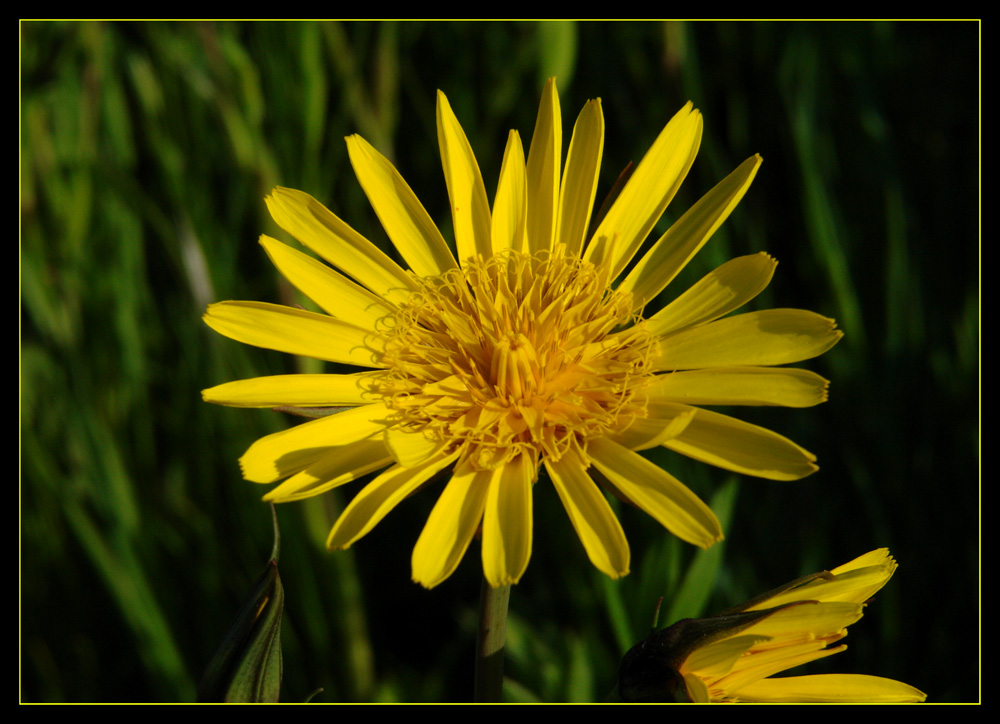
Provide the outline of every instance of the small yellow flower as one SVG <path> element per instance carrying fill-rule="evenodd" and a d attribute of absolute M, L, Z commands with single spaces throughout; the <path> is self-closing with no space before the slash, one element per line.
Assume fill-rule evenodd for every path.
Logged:
<path fill-rule="evenodd" d="M 836 569 L 800 579 L 710 619 L 683 620 L 643 641 L 627 654 L 620 669 L 619 692 L 625 701 L 764 702 L 917 702 L 926 699 L 926 694 L 904 683 L 875 676 L 843 674 L 771 678 L 774 674 L 846 650 L 845 644 L 827 648 L 847 636 L 847 627 L 860 619 L 866 602 L 887 583 L 897 566 L 887 549 L 875 550 Z"/>
<path fill-rule="evenodd" d="M 399 502 L 445 470 L 451 474 L 412 553 L 413 580 L 431 588 L 451 575 L 480 528 L 484 574 L 493 587 L 517 582 L 527 568 L 532 546 L 532 487 L 543 464 L 593 564 L 614 579 L 629 572 L 630 552 L 621 526 L 594 479 L 645 511 L 684 540 L 706 548 L 723 536 L 713 512 L 683 484 L 636 452 L 659 445 L 728 470 L 779 480 L 798 479 L 816 470 L 813 455 L 780 435 L 694 405 L 814 405 L 826 399 L 827 381 L 808 371 L 773 367 L 820 355 L 841 337 L 832 320 L 807 311 L 778 309 L 721 318 L 756 296 L 768 284 L 776 263 L 764 253 L 738 258 L 722 265 L 654 315 L 643 311 L 713 234 L 746 192 L 762 159 L 750 157 L 687 212 L 624 273 L 689 171 L 702 136 L 702 117 L 689 103 L 668 123 L 596 229 L 588 235 L 602 154 L 604 126 L 600 100 L 588 101 L 576 122 L 563 171 L 561 118 L 555 83 L 546 85 L 527 159 L 517 132 L 510 132 L 492 209 L 470 145 L 443 93 L 438 93 L 437 130 L 453 220 L 457 258 L 409 186 L 388 160 L 358 135 L 346 138 L 352 166 L 385 231 L 410 269 L 406 271 L 317 201 L 303 192 L 277 187 L 266 201 L 276 223 L 339 271 L 264 235 L 260 241 L 278 269 L 327 314 L 256 302 L 222 302 L 209 307 L 204 319 L 214 330 L 244 343 L 363 368 L 355 374 L 285 375 L 232 382 L 203 391 L 206 401 L 242 407 L 349 408 L 256 441 L 240 460 L 245 479 L 262 483 L 285 481 L 264 496 L 275 503 L 303 499 L 382 470 L 348 505 L 330 533 L 328 546 L 345 549 L 367 533 Z"/>

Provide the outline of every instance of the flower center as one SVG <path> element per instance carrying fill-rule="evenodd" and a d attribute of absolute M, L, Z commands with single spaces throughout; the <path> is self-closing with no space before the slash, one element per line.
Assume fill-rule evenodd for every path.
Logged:
<path fill-rule="evenodd" d="M 558 252 L 529 255 L 515 251 L 507 251 L 420 282 L 421 287 L 395 315 L 383 359 L 389 369 L 382 390 L 397 431 L 422 432 L 428 441 L 447 446 L 449 452 L 462 448 L 459 463 L 490 470 L 522 454 L 530 454 L 536 463 L 541 454 L 557 459 L 574 446 L 585 450 L 587 439 L 622 430 L 636 417 L 645 415 L 645 401 L 639 391 L 651 378 L 649 363 L 653 341 L 642 323 L 620 328 L 633 320 L 631 294 L 609 289 L 608 269 Z"/>

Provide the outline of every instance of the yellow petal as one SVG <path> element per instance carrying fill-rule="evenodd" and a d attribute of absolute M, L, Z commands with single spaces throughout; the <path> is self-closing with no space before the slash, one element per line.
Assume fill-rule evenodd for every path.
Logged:
<path fill-rule="evenodd" d="M 566 511 L 592 563 L 611 578 L 616 579 L 629 573 L 630 552 L 623 530 L 609 504 L 588 474 L 579 454 L 571 449 L 558 460 L 545 459 L 544 463 Z"/>
<path fill-rule="evenodd" d="M 615 278 L 626 266 L 657 222 L 685 178 L 697 153 L 702 133 L 702 116 L 689 102 L 671 119 L 642 160 L 596 231 L 584 257 L 595 263 L 610 262 L 611 278 Z"/>
<path fill-rule="evenodd" d="M 785 607 L 766 617 L 759 620 L 741 632 L 745 635 L 757 635 L 770 637 L 773 641 L 768 644 L 778 647 L 787 646 L 782 640 L 805 640 L 834 634 L 841 631 L 862 618 L 863 608 L 862 604 L 847 602 L 827 602 L 805 601 Z"/>
<path fill-rule="evenodd" d="M 315 496 L 392 464 L 393 460 L 382 441 L 376 438 L 362 441 L 341 447 L 326 448 L 322 457 L 304 470 L 289 478 L 263 496 L 263 500 L 278 503 L 283 503 L 301 500 Z"/>
<path fill-rule="evenodd" d="M 698 409 L 692 420 L 679 436 L 665 442 L 664 447 L 706 463 L 737 472 L 777 480 L 792 480 L 804 477 L 816 471 L 815 456 L 781 435 L 761 427 L 704 409 Z M 654 416 L 656 404 L 650 403 Z"/>
<path fill-rule="evenodd" d="M 849 674 L 828 674 L 764 679 L 742 688 L 738 693 L 740 701 L 778 703 L 792 702 L 883 703 L 923 702 L 927 695 L 917 689 L 902 682 L 880 677 Z"/>
<path fill-rule="evenodd" d="M 674 405 L 672 410 L 670 403 L 660 403 L 657 409 L 658 417 L 649 416 L 635 419 L 626 429 L 607 437 L 622 446 L 631 450 L 644 450 L 659 446 L 669 440 L 678 436 L 687 426 L 694 417 L 696 410 L 682 405 Z"/>
<path fill-rule="evenodd" d="M 483 521 L 482 546 L 482 558 L 484 575 L 491 586 L 496 587 L 517 583 L 526 569 L 531 555 L 533 530 L 532 485 L 534 474 L 528 456 L 520 455 L 511 462 L 492 471 Z"/>
<path fill-rule="evenodd" d="M 310 195 L 298 190 L 276 187 L 265 200 L 273 218 L 278 225 L 315 253 L 384 299 L 395 302 L 405 301 L 416 284 L 404 270 L 373 244 L 336 216 Z"/>
<path fill-rule="evenodd" d="M 551 249 L 553 245 L 560 188 L 560 175 L 562 144 L 560 105 L 554 77 L 550 78 L 545 85 L 528 154 L 526 168 L 529 204 L 527 211 L 527 236 L 529 253 Z"/>
<path fill-rule="evenodd" d="M 716 678 L 727 675 L 733 668 L 734 664 L 753 646 L 768 640 L 766 636 L 753 636 L 737 635 L 695 649 L 685 660 L 682 667 L 682 671 L 688 671 L 697 672 L 700 676 Z"/>
<path fill-rule="evenodd" d="M 331 316 L 363 329 L 373 330 L 378 322 L 393 313 L 393 309 L 379 297 L 351 281 L 326 265 L 266 235 L 262 235 L 259 240 L 272 262 L 284 277 Z"/>
<path fill-rule="evenodd" d="M 269 408 L 285 406 L 294 407 L 320 407 L 353 406 L 371 403 L 379 399 L 374 386 L 377 377 L 370 373 L 356 375 L 308 374 L 276 375 L 229 382 L 202 391 L 203 399 L 207 402 L 237 407 L 254 407 Z"/>
<path fill-rule="evenodd" d="M 414 468 L 404 468 L 397 464 L 381 474 L 359 492 L 339 517 L 327 539 L 327 548 L 345 549 L 365 535 L 400 502 L 411 494 L 431 477 L 454 461 L 459 453 L 440 457 Z"/>
<path fill-rule="evenodd" d="M 758 605 L 748 607 L 747 610 L 764 609 L 784 605 L 792 602 L 806 600 L 817 600 L 823 602 L 835 602 L 864 603 L 886 584 L 892 572 L 878 567 L 857 570 L 838 576 L 833 580 L 818 579 L 809 584 L 779 594 Z"/>
<path fill-rule="evenodd" d="M 765 609 L 803 600 L 817 600 L 826 602 L 841 601 L 857 603 L 864 603 L 886 584 L 896 570 L 897 565 L 894 559 L 888 555 L 888 549 L 883 548 L 872 552 L 830 572 L 831 576 L 818 578 L 765 599 L 745 610 Z"/>
<path fill-rule="evenodd" d="M 396 169 L 384 156 L 360 136 L 354 135 L 346 138 L 350 159 L 356 175 L 383 227 L 396 248 L 418 276 L 436 276 L 458 265 L 440 232 L 415 194 Z"/>
<path fill-rule="evenodd" d="M 891 565 L 894 571 L 895 567 L 894 559 L 890 556 L 888 548 L 879 548 L 863 555 L 839 567 L 832 569 L 831 573 L 836 575 L 860 568 L 875 566 Z"/>
<path fill-rule="evenodd" d="M 828 649 L 824 640 L 807 640 L 793 644 L 781 646 L 772 650 L 752 651 L 750 655 L 740 659 L 735 663 L 734 672 L 717 682 L 717 686 L 727 691 L 731 695 L 740 700 L 743 688 L 772 675 L 824 658 L 831 656 L 846 650 L 846 644 Z M 761 647 L 767 647 L 769 643 L 763 643 Z"/>
<path fill-rule="evenodd" d="M 827 351 L 839 341 L 843 334 L 836 328 L 833 320 L 809 311 L 793 309 L 772 309 L 729 317 L 660 338 L 660 351 L 652 363 L 655 370 L 675 370 L 713 367 L 781 365 L 813 358 Z"/>
<path fill-rule="evenodd" d="M 255 482 L 269 483 L 303 470 L 325 455 L 330 448 L 354 443 L 382 432 L 386 425 L 389 412 L 382 402 L 350 409 L 266 436 L 253 443 L 239 461 L 245 479 Z"/>
<path fill-rule="evenodd" d="M 246 344 L 317 359 L 366 367 L 382 367 L 381 356 L 384 351 L 384 338 L 380 335 L 332 318 L 326 315 L 268 303 L 227 301 L 209 305 L 203 320 L 213 329 L 223 335 Z"/>
<path fill-rule="evenodd" d="M 564 244 L 570 256 L 580 256 L 588 229 L 596 193 L 604 142 L 604 122 L 600 99 L 588 101 L 582 110 L 576 122 L 567 157 L 565 171 L 563 175 L 556 237 L 559 243 Z"/>
<path fill-rule="evenodd" d="M 464 266 L 468 259 L 478 254 L 488 259 L 492 254 L 490 209 L 480 170 L 469 142 L 443 93 L 438 90 L 437 103 L 437 122 L 438 138 L 445 178 L 450 201 L 459 262 Z"/>
<path fill-rule="evenodd" d="M 747 191 L 762 160 L 758 154 L 746 161 L 697 202 L 653 245 L 622 282 L 620 289 L 633 292 L 636 308 L 643 306 L 654 298 L 681 271 L 728 217 Z"/>
<path fill-rule="evenodd" d="M 435 455 L 442 447 L 442 442 L 427 437 L 420 431 L 415 432 L 393 427 L 385 430 L 385 444 L 395 460 L 401 465 L 408 468 L 417 466 L 425 462 Z"/>
<path fill-rule="evenodd" d="M 711 703 L 710 694 L 704 681 L 696 675 L 688 673 L 684 675 L 685 686 L 689 697 L 693 703 Z"/>
<path fill-rule="evenodd" d="M 411 561 L 413 580 L 428 588 L 433 588 L 450 576 L 461 560 L 481 521 L 489 487 L 490 471 L 477 471 L 454 475 L 445 488 L 434 507 L 414 548 Z"/>
<path fill-rule="evenodd" d="M 519 251 L 523 251 L 525 244 L 526 214 L 527 206 L 527 186 L 523 148 L 517 131 L 510 130 L 503 160 L 492 215 L 492 241 L 494 253 L 509 248 Z"/>
<path fill-rule="evenodd" d="M 647 330 L 655 336 L 666 336 L 686 328 L 714 320 L 744 305 L 760 293 L 769 283 L 778 262 L 762 252 L 733 259 L 716 268 L 647 320 Z"/>
<path fill-rule="evenodd" d="M 687 542 L 706 548 L 723 539 L 720 523 L 709 507 L 689 489 L 668 473 L 640 455 L 606 438 L 596 438 L 588 442 L 588 453 L 596 467 L 624 497 L 658 521 L 672 533 Z"/>
<path fill-rule="evenodd" d="M 828 381 L 813 372 L 799 369 L 760 367 L 731 367 L 676 372 L 660 375 L 646 391 L 650 400 L 677 402 L 693 405 L 779 405 L 793 407 L 808 407 L 826 401 Z"/>

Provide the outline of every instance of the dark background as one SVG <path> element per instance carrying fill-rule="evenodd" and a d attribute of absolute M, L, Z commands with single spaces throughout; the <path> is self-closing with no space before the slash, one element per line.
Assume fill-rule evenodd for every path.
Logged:
<path fill-rule="evenodd" d="M 705 116 L 700 156 L 654 236 L 749 155 L 760 152 L 765 161 L 746 199 L 663 299 L 730 257 L 766 250 L 780 261 L 773 283 L 752 307 L 800 307 L 835 317 L 846 338 L 831 352 L 805 365 L 832 380 L 830 402 L 811 410 L 748 409 L 738 415 L 787 435 L 818 455 L 821 471 L 797 483 L 743 478 L 675 456 L 658 460 L 720 512 L 728 540 L 701 557 L 637 511 L 620 511 L 633 553 L 633 574 L 616 584 L 592 569 L 550 485 L 538 485 L 532 565 L 511 594 L 506 696 L 521 701 L 600 701 L 612 687 L 620 654 L 646 634 L 658 596 L 666 596 L 662 618 L 715 612 L 807 572 L 834 567 L 876 547 L 889 546 L 901 567 L 847 638 L 849 650 L 807 669 L 893 676 L 926 691 L 930 702 L 977 701 L 979 694 L 979 25 L 975 23 L 27 23 L 21 23 L 20 172 L 20 696 L 22 701 L 186 701 L 271 549 L 271 520 L 259 486 L 241 480 L 236 460 L 253 440 L 293 422 L 279 413 L 206 406 L 198 391 L 231 379 L 317 369 L 316 364 L 224 340 L 199 321 L 207 303 L 224 299 L 301 303 L 255 242 L 261 232 L 288 239 L 269 219 L 262 199 L 275 184 L 306 190 L 378 244 L 388 244 L 349 167 L 343 136 L 358 132 L 391 158 L 450 238 L 434 118 L 435 90 L 445 91 L 473 146 L 492 196 L 509 127 L 528 143 L 545 77 L 558 76 L 565 141 L 586 99 L 602 97 L 606 135 L 599 200 L 628 161 L 637 162 L 670 117 L 690 98 Z M 469 699 L 480 567 L 475 543 L 454 576 L 430 593 L 409 581 L 409 555 L 435 498 L 426 492 L 407 501 L 350 551 L 327 554 L 322 545 L 334 517 L 360 486 L 346 486 L 323 497 L 278 508 L 286 600 L 284 701 L 300 701 L 322 686 L 314 701 L 460 701 Z"/>

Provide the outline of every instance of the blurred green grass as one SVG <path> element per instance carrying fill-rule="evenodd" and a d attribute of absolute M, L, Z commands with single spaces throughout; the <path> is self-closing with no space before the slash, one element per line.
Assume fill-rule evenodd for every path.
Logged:
<path fill-rule="evenodd" d="M 268 217 L 262 198 L 275 184 L 304 189 L 392 253 L 348 163 L 342 136 L 359 132 L 394 161 L 447 235 L 449 224 L 434 123 L 434 90 L 445 90 L 469 137 L 492 194 L 508 127 L 530 138 L 543 79 L 558 75 L 566 143 L 573 119 L 587 98 L 602 96 L 607 128 L 600 194 L 630 159 L 637 162 L 664 123 L 689 98 L 704 112 L 706 132 L 698 159 L 661 228 L 753 152 L 766 159 L 754 186 L 732 217 L 664 298 L 732 256 L 766 250 L 780 261 L 773 285 L 753 304 L 810 308 L 836 318 L 847 337 L 830 353 L 809 365 L 832 380 L 830 402 L 814 410 L 740 410 L 740 415 L 788 435 L 818 455 L 821 472 L 796 484 L 743 479 L 665 453 L 662 463 L 721 511 L 731 509 L 725 544 L 698 556 L 640 513 L 619 511 L 633 551 L 633 574 L 619 582 L 607 581 L 591 568 L 551 488 L 537 486 L 534 554 L 528 574 L 512 594 L 507 657 L 508 697 L 525 701 L 600 701 L 614 684 L 617 658 L 648 629 L 658 596 L 666 596 L 662 618 L 719 610 L 809 571 L 832 567 L 875 547 L 890 546 L 901 568 L 849 636 L 850 650 L 813 668 L 893 676 L 923 689 L 932 701 L 975 701 L 979 695 L 978 639 L 979 608 L 979 212 L 978 25 L 974 23 L 22 23 L 21 31 L 20 184 L 20 694 L 23 701 L 186 701 L 271 548 L 271 523 L 259 487 L 241 480 L 236 459 L 254 439 L 292 423 L 278 413 L 218 408 L 201 403 L 199 390 L 232 379 L 319 367 L 220 338 L 199 321 L 206 304 L 223 298 L 302 303 L 255 242 L 261 232 L 288 239 Z M 355 487 L 278 510 L 283 540 L 285 701 L 300 701 L 322 686 L 316 701 L 461 701 L 469 695 L 479 570 L 474 550 L 450 580 L 430 593 L 409 582 L 409 556 L 434 497 L 416 495 L 349 552 L 325 553 L 326 532 Z"/>

